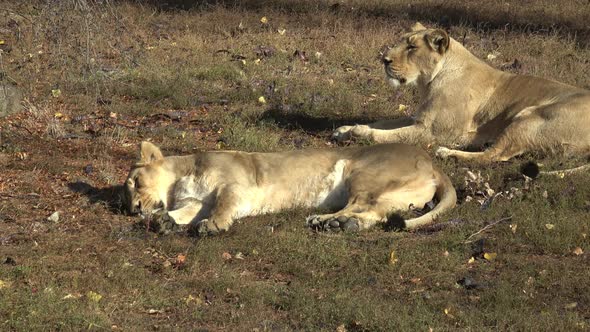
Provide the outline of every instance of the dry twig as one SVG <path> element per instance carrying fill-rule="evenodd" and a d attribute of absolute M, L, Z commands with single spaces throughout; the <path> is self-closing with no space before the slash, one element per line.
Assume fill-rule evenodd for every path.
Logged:
<path fill-rule="evenodd" d="M 507 221 L 512 220 L 512 216 L 507 217 L 503 218 L 502 218 L 487 225 L 478 231 L 470 235 L 464 242 L 465 243 L 470 243 L 474 241 L 470 240 L 472 238 L 475 236 L 480 234 L 488 230 L 494 226 L 502 222 L 506 222 Z"/>

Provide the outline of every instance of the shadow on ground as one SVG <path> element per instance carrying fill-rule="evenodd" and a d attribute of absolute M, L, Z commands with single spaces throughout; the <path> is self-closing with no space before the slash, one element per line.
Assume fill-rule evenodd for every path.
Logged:
<path fill-rule="evenodd" d="M 310 134 L 318 134 L 332 131 L 337 128 L 344 125 L 366 124 L 374 121 L 375 120 L 364 117 L 360 118 L 343 118 L 337 119 L 330 117 L 318 117 L 299 112 L 286 112 L 282 110 L 274 108 L 271 108 L 263 113 L 260 118 L 262 120 L 270 120 L 282 129 L 300 129 Z"/>
<path fill-rule="evenodd" d="M 97 188 L 85 182 L 77 181 L 68 184 L 69 189 L 74 192 L 82 194 L 88 197 L 90 203 L 101 203 L 106 205 L 111 212 L 119 214 L 125 213 L 124 187 L 122 185 L 118 185 L 102 188 Z"/>

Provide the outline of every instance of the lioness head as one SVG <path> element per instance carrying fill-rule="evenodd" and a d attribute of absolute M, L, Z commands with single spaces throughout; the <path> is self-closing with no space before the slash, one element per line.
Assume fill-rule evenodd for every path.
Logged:
<path fill-rule="evenodd" d="M 441 59 L 448 50 L 450 43 L 450 39 L 448 35 L 445 31 L 438 29 L 428 29 L 419 23 L 416 23 L 411 29 L 411 31 L 402 35 L 395 44 L 385 52 L 382 58 L 385 68 L 386 78 L 392 86 L 397 87 L 401 84 L 407 84 L 414 83 L 419 80 L 423 80 L 430 81 L 436 72 Z"/>
<path fill-rule="evenodd" d="M 167 194 L 169 187 L 170 179 L 173 175 L 166 168 L 164 164 L 164 156 L 158 147 L 151 143 L 147 142 L 142 142 L 140 146 L 140 159 L 131 170 L 125 182 L 125 204 L 129 212 L 133 214 L 137 213 L 148 214 L 159 208 L 166 208 L 167 204 Z"/>

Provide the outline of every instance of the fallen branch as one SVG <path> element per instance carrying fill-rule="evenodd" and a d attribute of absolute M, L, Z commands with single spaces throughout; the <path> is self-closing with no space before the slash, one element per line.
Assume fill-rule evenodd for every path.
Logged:
<path fill-rule="evenodd" d="M 471 234 L 464 242 L 465 243 L 469 243 L 474 242 L 470 240 L 470 239 L 488 230 L 494 226 L 502 222 L 506 222 L 507 221 L 512 220 L 512 216 L 508 216 L 510 217 L 506 217 L 493 222 L 487 225 L 475 233 Z"/>

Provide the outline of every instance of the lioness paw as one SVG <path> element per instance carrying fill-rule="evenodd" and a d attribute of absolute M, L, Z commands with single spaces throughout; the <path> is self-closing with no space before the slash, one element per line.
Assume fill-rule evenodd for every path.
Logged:
<path fill-rule="evenodd" d="M 349 140 L 353 138 L 362 138 L 373 139 L 372 134 L 371 128 L 366 125 L 355 125 L 353 126 L 343 126 L 336 129 L 332 135 L 332 139 L 333 139 L 339 142 L 343 142 Z"/>
<path fill-rule="evenodd" d="M 332 139 L 338 142 L 343 142 L 351 139 L 351 130 L 354 126 L 342 126 L 338 128 L 332 133 L 331 138 Z"/>
<path fill-rule="evenodd" d="M 439 147 L 436 151 L 435 153 L 437 157 L 442 158 L 448 158 L 450 155 L 451 157 L 451 152 L 452 150 L 445 147 Z"/>
<path fill-rule="evenodd" d="M 219 234 L 219 233 L 227 230 L 228 229 L 218 227 L 218 225 L 212 220 L 204 219 L 189 229 L 189 234 L 195 236 L 203 237 L 204 236 L 211 236 Z"/>
<path fill-rule="evenodd" d="M 341 231 L 350 232 L 355 232 L 360 230 L 360 224 L 358 219 L 354 217 L 342 216 L 337 217 L 331 216 L 311 215 L 313 216 L 308 217 L 306 221 L 308 226 L 309 227 L 317 231 L 332 231 L 337 232 Z"/>
<path fill-rule="evenodd" d="M 168 213 L 168 211 L 164 210 L 160 210 L 146 217 L 146 221 L 147 225 L 150 230 L 162 235 L 166 235 L 172 233 L 181 231 L 181 228 Z"/>

